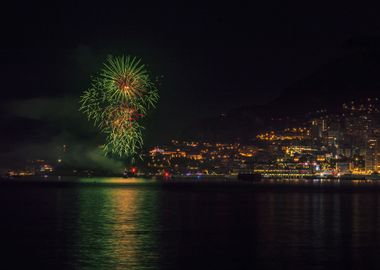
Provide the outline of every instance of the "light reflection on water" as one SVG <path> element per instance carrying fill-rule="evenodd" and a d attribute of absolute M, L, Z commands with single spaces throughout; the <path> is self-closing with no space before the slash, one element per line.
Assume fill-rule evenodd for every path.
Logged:
<path fill-rule="evenodd" d="M 159 253 L 158 244 L 154 236 L 156 220 L 157 206 L 157 191 L 146 192 L 137 188 L 103 188 L 99 189 L 83 188 L 78 190 L 79 210 L 79 214 L 77 222 L 78 231 L 77 239 L 78 239 L 76 255 L 79 260 L 79 265 L 85 265 L 101 267 L 110 267 L 116 269 L 156 269 L 153 267 L 158 261 Z M 79 181 L 102 183 L 118 184 L 123 183 L 133 184 L 136 183 L 144 183 L 144 180 L 136 178 L 114 178 L 110 179 L 102 178 L 95 178 L 91 179 L 82 179 Z"/>
<path fill-rule="evenodd" d="M 114 184 L 138 184 L 151 183 L 155 181 L 156 180 L 135 177 L 131 178 L 115 177 L 83 177 L 76 180 L 81 183 L 95 183 Z"/>
<path fill-rule="evenodd" d="M 380 187 L 380 180 L 351 180 L 329 179 L 304 179 L 300 178 L 302 179 L 264 179 L 262 180 L 262 184 L 275 184 L 296 185 L 309 185 L 319 186 L 317 185 L 324 186 L 364 186 L 362 187 L 369 186 Z"/>
<path fill-rule="evenodd" d="M 213 185 L 202 185 L 202 181 L 195 180 L 193 185 L 177 185 L 175 180 L 167 187 L 159 181 L 134 178 L 79 178 L 79 184 L 50 186 L 38 185 L 20 186 L 0 188 L 0 235 L 3 245 L 7 247 L 5 258 L 17 253 L 17 258 L 11 261 L 12 264 L 25 262 L 28 267 L 37 266 L 41 269 L 253 269 L 363 269 L 379 264 L 378 255 L 380 251 L 380 190 L 367 190 L 309 189 L 277 188 L 272 180 L 257 184 L 236 183 L 230 186 L 224 179 Z M 296 182 L 281 180 L 286 185 L 315 185 L 316 181 L 311 180 Z M 378 185 L 378 183 L 358 181 L 351 185 Z"/>

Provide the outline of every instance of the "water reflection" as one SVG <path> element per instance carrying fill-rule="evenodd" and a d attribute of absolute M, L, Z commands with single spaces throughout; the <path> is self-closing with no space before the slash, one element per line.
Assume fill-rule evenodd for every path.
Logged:
<path fill-rule="evenodd" d="M 17 258 L 9 260 L 11 266 L 3 269 L 15 269 L 15 263 L 24 263 L 28 266 L 40 266 L 36 269 L 246 269 L 368 269 L 379 264 L 380 242 L 380 193 L 378 189 L 366 189 L 354 188 L 350 189 L 324 188 L 282 188 L 270 183 L 264 188 L 253 184 L 229 184 L 223 181 L 213 185 L 199 184 L 165 184 L 149 180 L 135 179 L 122 179 L 89 178 L 79 180 L 79 184 L 59 185 L 17 185 L 0 188 L 0 236 L 7 253 L 2 254 L 7 258 L 16 253 Z"/>
<path fill-rule="evenodd" d="M 140 178 L 135 177 L 131 178 L 115 177 L 85 177 L 81 178 L 74 180 L 80 183 L 95 184 L 105 184 L 110 185 L 114 184 L 133 185 L 137 185 L 135 184 L 142 185 L 147 184 L 151 184 L 156 181 L 155 180 Z"/>
<path fill-rule="evenodd" d="M 280 193 L 256 194 L 256 203 L 253 210 L 257 216 L 255 220 L 260 224 L 255 233 L 255 240 L 260 242 L 261 248 L 257 250 L 256 257 L 263 259 L 265 265 L 285 265 L 297 267 L 301 266 L 312 265 L 317 269 L 367 269 L 368 266 L 377 264 L 378 259 L 376 253 L 380 251 L 380 245 L 379 238 L 380 234 L 379 227 L 380 195 L 375 193 L 346 193 L 298 193 Z M 270 257 L 278 258 L 276 263 L 270 263 Z"/>
<path fill-rule="evenodd" d="M 158 249 L 158 245 L 155 234 L 156 216 L 157 211 L 156 206 L 157 194 L 157 190 L 152 190 L 140 188 L 132 188 L 94 187 L 92 188 L 81 188 L 78 190 L 79 214 L 76 222 L 77 230 L 77 236 L 75 237 L 78 241 L 75 246 L 76 248 L 74 252 L 78 266 L 83 267 L 89 266 L 90 267 L 120 269 L 149 269 L 157 263 L 159 258 Z M 124 179 L 120 178 L 106 179 L 92 179 L 87 181 L 114 183 L 141 183 L 142 180 L 136 179 Z"/>

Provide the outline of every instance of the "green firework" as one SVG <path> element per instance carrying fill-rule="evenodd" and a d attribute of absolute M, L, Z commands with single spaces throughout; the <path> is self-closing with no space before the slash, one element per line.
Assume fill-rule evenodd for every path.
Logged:
<path fill-rule="evenodd" d="M 157 89 L 151 79 L 141 60 L 134 57 L 126 56 L 117 57 L 109 56 L 99 74 L 93 78 L 89 89 L 85 91 L 81 97 L 81 105 L 80 110 L 87 115 L 88 119 L 94 123 L 106 136 L 106 141 L 102 148 L 106 154 L 133 159 L 139 155 L 139 151 L 143 145 L 142 132 L 144 128 L 140 123 L 141 119 L 149 112 L 149 109 L 154 108 L 159 98 Z"/>

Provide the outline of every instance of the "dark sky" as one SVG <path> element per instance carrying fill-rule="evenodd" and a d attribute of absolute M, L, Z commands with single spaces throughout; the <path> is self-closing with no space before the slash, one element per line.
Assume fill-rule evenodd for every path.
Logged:
<path fill-rule="evenodd" d="M 193 1 L 186 3 L 182 1 L 169 2 L 124 1 L 118 4 L 106 1 L 85 4 L 78 1 L 65 1 L 61 4 L 41 5 L 33 3 L 26 4 L 16 3 L 12 6 L 2 6 L 0 19 L 1 35 L 0 51 L 1 55 L 0 69 L 2 78 L 1 88 L 3 117 L 34 117 L 41 121 L 54 122 L 57 129 L 69 129 L 66 122 L 70 122 L 77 117 L 69 114 L 76 109 L 78 96 L 89 84 L 90 76 L 98 70 L 107 54 L 131 54 L 142 58 L 153 75 L 162 76 L 160 90 L 161 96 L 159 108 L 154 112 L 148 125 L 149 140 L 154 143 L 167 140 L 175 136 L 183 126 L 205 116 L 212 116 L 240 106 L 265 103 L 273 99 L 286 87 L 308 75 L 335 56 L 345 40 L 358 35 L 380 35 L 380 20 L 378 7 L 333 3 L 323 4 L 319 1 L 292 1 L 291 5 L 278 1 L 262 1 L 258 4 L 244 5 L 236 1 L 211 3 Z"/>

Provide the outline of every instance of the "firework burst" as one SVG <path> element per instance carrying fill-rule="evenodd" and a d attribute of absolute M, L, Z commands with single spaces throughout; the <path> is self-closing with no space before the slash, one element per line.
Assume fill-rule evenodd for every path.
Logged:
<path fill-rule="evenodd" d="M 158 92 L 147 71 L 139 59 L 128 56 L 115 57 L 109 56 L 99 74 L 92 79 L 91 87 L 82 94 L 81 99 L 81 106 L 80 110 L 86 114 L 89 120 L 99 127 L 100 131 L 106 134 L 106 142 L 103 147 L 105 153 L 133 159 L 139 155 L 139 151 L 143 144 L 142 134 L 143 128 L 139 122 L 158 101 Z"/>
<path fill-rule="evenodd" d="M 147 96 L 149 96 L 151 91 L 147 91 L 153 89 L 153 84 L 150 79 L 146 69 L 139 59 L 129 56 L 125 57 L 123 56 L 116 58 L 111 56 L 107 58 L 107 60 L 100 74 L 104 82 L 108 84 L 107 91 L 110 96 L 117 100 L 122 102 L 137 103 L 145 100 Z"/>

